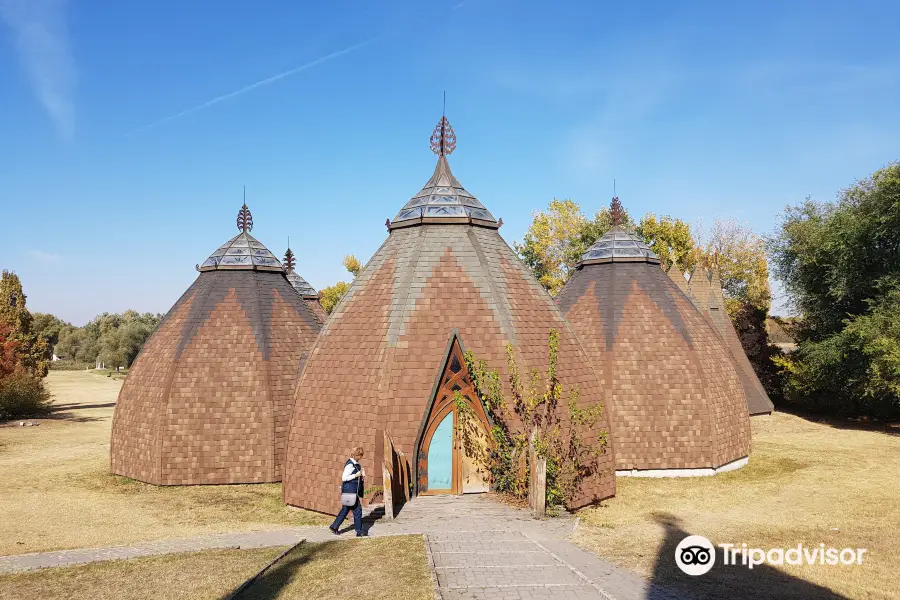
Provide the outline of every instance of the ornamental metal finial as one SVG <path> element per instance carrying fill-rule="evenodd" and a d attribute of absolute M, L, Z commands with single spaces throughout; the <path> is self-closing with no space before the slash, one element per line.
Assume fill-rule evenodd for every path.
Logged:
<path fill-rule="evenodd" d="M 294 270 L 295 266 L 295 256 L 289 247 L 288 247 L 285 253 L 283 262 L 283 266 L 286 271 L 290 271 Z"/>
<path fill-rule="evenodd" d="M 623 224 L 625 220 L 625 211 L 618 197 L 614 196 L 612 199 L 609 210 L 611 222 L 613 226 L 619 226 Z"/>
<path fill-rule="evenodd" d="M 252 231 L 253 225 L 252 215 L 245 202 L 237 215 L 237 227 L 242 232 Z"/>
<path fill-rule="evenodd" d="M 439 156 L 446 156 L 452 153 L 456 147 L 456 136 L 451 125 L 446 117 L 443 116 L 435 128 L 430 139 L 430 143 L 432 152 Z"/>

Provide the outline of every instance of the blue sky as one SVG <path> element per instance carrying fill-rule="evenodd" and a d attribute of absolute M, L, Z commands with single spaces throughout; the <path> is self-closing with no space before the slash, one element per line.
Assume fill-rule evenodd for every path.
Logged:
<path fill-rule="evenodd" d="M 895 3 L 638 3 L 578 2 L 528 3 L 517 0 L 459 0 L 419 2 L 100 2 L 49 0 L 0 0 L 0 178 L 5 231 L 0 266 L 20 273 L 33 311 L 51 312 L 80 325 L 101 311 L 166 311 L 197 275 L 193 268 L 233 234 L 245 184 L 258 238 L 280 257 L 290 236 L 300 272 L 318 289 L 346 276 L 339 262 L 346 252 L 367 260 L 387 235 L 383 225 L 428 178 L 435 164 L 427 140 L 440 115 L 442 92 L 447 91 L 447 114 L 460 140 L 451 161 L 455 175 L 505 223 L 500 233 L 510 242 L 521 239 L 533 212 L 554 197 L 575 198 L 590 214 L 610 200 L 613 177 L 624 206 L 635 216 L 650 211 L 694 221 L 733 216 L 768 234 L 784 206 L 810 196 L 822 200 L 900 156 L 900 39 L 896 34 L 900 6 Z"/>

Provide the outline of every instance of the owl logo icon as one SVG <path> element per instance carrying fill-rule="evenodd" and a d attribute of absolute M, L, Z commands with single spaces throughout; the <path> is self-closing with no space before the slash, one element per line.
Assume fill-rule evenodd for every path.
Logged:
<path fill-rule="evenodd" d="M 675 560 L 678 567 L 685 573 L 692 576 L 698 576 L 707 573 L 713 566 L 715 562 L 715 550 L 713 545 L 707 538 L 697 535 L 693 535 L 685 538 L 677 545 L 675 552 Z"/>

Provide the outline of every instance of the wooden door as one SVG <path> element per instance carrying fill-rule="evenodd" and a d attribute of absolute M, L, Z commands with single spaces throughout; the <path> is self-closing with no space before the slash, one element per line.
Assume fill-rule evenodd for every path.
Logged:
<path fill-rule="evenodd" d="M 474 459 L 467 456 L 458 432 L 458 417 L 455 399 L 458 393 L 470 408 L 486 437 L 489 428 L 487 418 L 465 364 L 464 356 L 457 339 L 454 337 L 440 377 L 425 425 L 420 446 L 417 470 L 417 480 L 419 493 L 427 495 L 484 492 L 488 490 L 487 477 L 477 466 Z"/>

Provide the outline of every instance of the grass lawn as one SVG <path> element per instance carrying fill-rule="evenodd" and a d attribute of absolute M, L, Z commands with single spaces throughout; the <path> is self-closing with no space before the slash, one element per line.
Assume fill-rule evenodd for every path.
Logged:
<path fill-rule="evenodd" d="M 210 600 L 225 597 L 279 554 L 284 548 L 250 550 L 216 550 L 96 563 L 74 567 L 54 568 L 22 573 L 0 575 L 0 600 L 60 600 L 78 598 L 97 600 Z"/>
<path fill-rule="evenodd" d="M 158 599 L 199 600 L 224 599 L 283 550 L 283 548 L 256 550 L 219 550 L 118 561 L 0 576 L 0 599 L 35 600 L 60 600 L 72 598 L 90 598 L 94 600 L 153 600 Z M 433 598 L 432 585 L 423 540 L 420 536 L 338 541 L 302 545 L 286 556 L 240 596 L 240 600 L 283 599 L 301 600 L 327 598 L 365 598 L 369 600 L 424 600 Z"/>
<path fill-rule="evenodd" d="M 740 470 L 713 477 L 682 479 L 617 478 L 617 496 L 598 507 L 581 511 L 582 524 L 574 541 L 663 585 L 675 587 L 702 598 L 734 598 L 749 599 L 792 598 L 807 600 L 822 598 L 885 599 L 897 597 L 897 575 L 900 564 L 900 474 L 900 435 L 879 431 L 843 429 L 778 412 L 770 417 L 753 418 L 753 446 L 749 465 Z M 704 576 L 690 577 L 681 573 L 674 563 L 675 547 L 687 535 L 703 535 L 715 543 L 744 543 L 757 548 L 793 547 L 802 542 L 806 547 L 868 548 L 862 566 L 807 566 L 721 567 L 722 553 L 717 555 L 715 568 Z"/>
<path fill-rule="evenodd" d="M 326 517 L 282 505 L 280 484 L 173 487 L 155 487 L 109 474 L 109 444 L 112 413 L 121 382 L 85 371 L 51 371 L 46 380 L 57 408 L 52 418 L 38 419 L 39 427 L 0 427 L 0 548 L 1 555 L 81 547 L 105 546 L 147 540 L 183 537 L 210 533 L 326 523 Z"/>
<path fill-rule="evenodd" d="M 395 537 L 340 541 L 301 545 L 270 570 L 241 595 L 241 600 L 316 600 L 326 598 L 364 598 L 368 600 L 430 600 L 434 598 L 430 569 L 426 556 L 423 537 L 419 536 Z"/>

